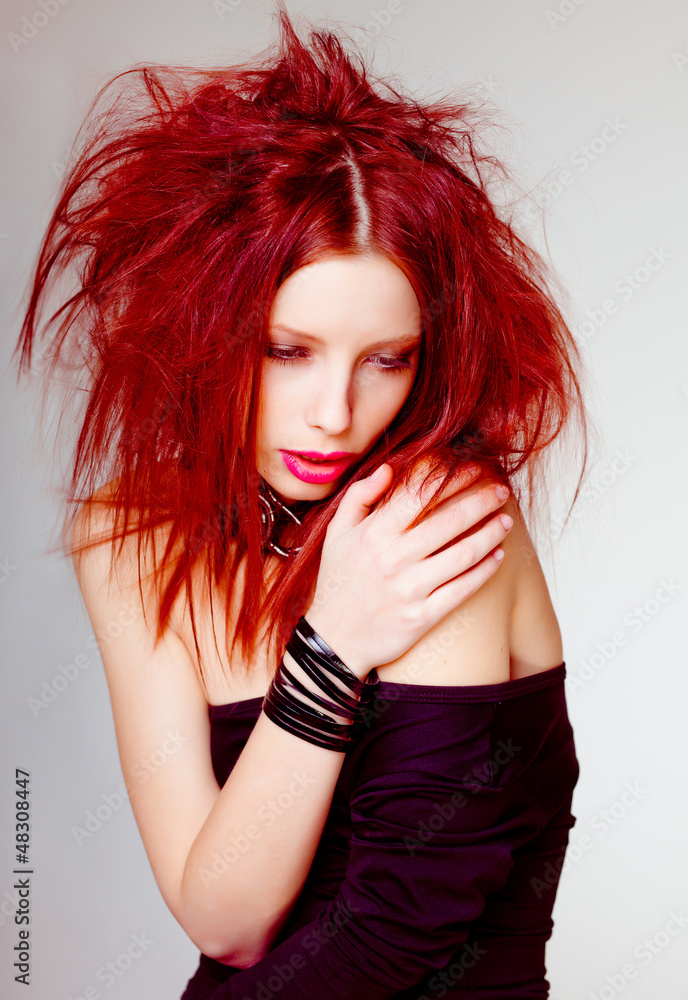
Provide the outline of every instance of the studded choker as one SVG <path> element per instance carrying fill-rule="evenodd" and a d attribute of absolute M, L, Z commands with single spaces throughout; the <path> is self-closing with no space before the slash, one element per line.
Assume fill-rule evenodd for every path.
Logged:
<path fill-rule="evenodd" d="M 309 508 L 320 501 L 295 501 L 290 508 L 279 499 L 270 485 L 262 476 L 259 491 L 259 499 L 261 503 L 261 519 L 263 527 L 263 544 L 264 548 L 284 558 L 297 553 L 301 550 L 301 546 L 288 548 L 280 545 L 277 539 L 284 524 L 290 519 L 295 525 L 301 525 L 303 516 Z"/>

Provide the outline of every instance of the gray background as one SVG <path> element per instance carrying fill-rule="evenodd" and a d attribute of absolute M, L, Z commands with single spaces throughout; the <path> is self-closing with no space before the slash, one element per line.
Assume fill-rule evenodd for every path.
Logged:
<path fill-rule="evenodd" d="M 685 340 L 688 113 L 688 6 L 679 0 L 520 0 L 414 0 L 307 4 L 287 0 L 290 13 L 333 17 L 351 28 L 366 26 L 380 69 L 397 73 L 420 95 L 469 84 L 497 107 L 512 131 L 494 138 L 548 217 L 546 229 L 523 218 L 534 244 L 549 253 L 575 303 L 570 319 L 589 366 L 588 404 L 603 434 L 573 520 L 562 536 L 559 519 L 570 500 L 576 469 L 564 466 L 543 559 L 564 637 L 570 711 L 582 773 L 574 798 L 575 824 L 554 911 L 555 930 L 547 951 L 552 1000 L 677 999 L 685 995 L 688 925 L 667 923 L 688 904 L 685 840 L 686 656 L 685 456 L 688 374 Z M 0 129 L 3 167 L 0 250 L 3 272 L 2 511 L 0 553 L 3 670 L 0 889 L 0 989 L 5 997 L 77 1000 L 90 985 L 106 998 L 174 1000 L 198 962 L 196 949 L 169 913 L 156 887 L 128 802 L 118 795 L 122 782 L 105 679 L 69 561 L 44 553 L 55 534 L 60 463 L 36 436 L 35 390 L 17 386 L 8 361 L 19 330 L 19 306 L 75 128 L 90 97 L 106 79 L 135 62 L 230 63 L 238 52 L 258 52 L 273 35 L 270 2 L 189 0 L 68 0 L 22 43 L 16 38 L 41 8 L 36 0 L 3 0 L 1 42 L 3 96 Z M 32 772 L 32 985 L 29 991 L 13 983 L 13 768 Z M 153 943 L 111 987 L 97 978 L 98 970 L 124 953 L 137 933 Z M 74 832 L 98 808 L 106 820 L 79 844 Z"/>

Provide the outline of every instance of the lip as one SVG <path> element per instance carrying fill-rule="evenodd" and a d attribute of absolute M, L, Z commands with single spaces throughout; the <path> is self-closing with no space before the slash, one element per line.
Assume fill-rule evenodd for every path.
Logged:
<path fill-rule="evenodd" d="M 332 461 L 344 458 L 353 457 L 354 453 L 342 451 L 336 451 L 328 453 L 320 453 L 316 451 L 311 451 L 299 452 L 291 451 L 287 453 L 308 459 Z"/>
<path fill-rule="evenodd" d="M 314 452 L 298 453 L 279 450 L 285 465 L 292 474 L 301 481 L 314 484 L 327 483 L 339 478 L 357 456 L 351 453 L 335 452 L 329 453 L 328 458 L 334 455 L 338 460 L 314 463 L 304 456 L 319 457 L 321 453 Z"/>

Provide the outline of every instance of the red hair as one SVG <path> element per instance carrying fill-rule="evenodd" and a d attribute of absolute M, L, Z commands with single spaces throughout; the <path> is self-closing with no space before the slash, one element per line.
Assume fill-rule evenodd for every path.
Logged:
<path fill-rule="evenodd" d="M 349 484 L 388 461 L 398 483 L 409 476 L 418 458 L 427 456 L 450 475 L 467 459 L 475 459 L 518 493 L 514 475 L 525 469 L 531 505 L 535 472 L 545 450 L 575 413 L 587 428 L 577 368 L 579 351 L 551 292 L 545 263 L 498 214 L 486 188 L 490 174 L 507 176 L 495 157 L 478 151 L 478 113 L 470 103 L 443 99 L 422 103 L 379 79 L 330 31 L 312 29 L 308 45 L 301 41 L 280 1 L 278 51 L 239 66 L 223 68 L 136 66 L 117 75 L 99 90 L 75 139 L 80 151 L 65 177 L 39 253 L 20 337 L 19 373 L 30 367 L 38 320 L 50 285 L 71 265 L 79 274 L 78 290 L 53 313 L 52 361 L 91 374 L 67 495 L 67 531 L 82 504 L 114 470 L 112 546 L 134 530 L 141 540 L 163 524 L 170 528 L 163 564 L 169 571 L 158 609 L 157 638 L 161 637 L 179 590 L 186 584 L 199 663 L 190 574 L 201 559 L 208 585 L 227 588 L 227 617 L 239 564 L 246 557 L 245 583 L 234 638 L 249 655 L 263 626 L 272 641 L 285 642 L 315 581 L 325 530 Z M 423 321 L 423 346 L 417 378 L 403 407 L 380 441 L 328 499 L 309 510 L 294 544 L 302 546 L 267 590 L 264 582 L 255 434 L 257 394 L 271 304 L 282 282 L 295 270 L 331 252 L 386 255 L 403 271 L 418 297 Z"/>

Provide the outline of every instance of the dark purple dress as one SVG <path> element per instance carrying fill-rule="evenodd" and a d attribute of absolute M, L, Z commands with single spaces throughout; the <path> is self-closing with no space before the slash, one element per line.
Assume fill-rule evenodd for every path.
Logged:
<path fill-rule="evenodd" d="M 576 820 L 570 806 L 580 772 L 565 698 L 565 662 L 537 674 L 500 683 L 468 686 L 420 685 L 381 681 L 365 736 L 346 754 L 323 835 L 310 874 L 283 930 L 266 957 L 249 968 L 235 969 L 204 956 L 180 1000 L 409 1000 L 543 998 L 549 995 L 544 949 L 553 929 L 552 911 L 570 831 Z M 212 761 L 217 780 L 223 786 L 258 717 L 263 699 L 259 697 L 210 709 Z"/>

